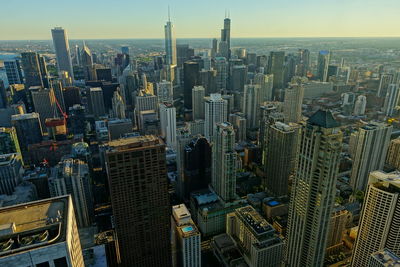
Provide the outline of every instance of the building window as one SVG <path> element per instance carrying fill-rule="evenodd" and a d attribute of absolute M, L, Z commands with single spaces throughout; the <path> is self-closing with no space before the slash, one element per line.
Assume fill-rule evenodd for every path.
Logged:
<path fill-rule="evenodd" d="M 36 267 L 50 267 L 49 262 L 44 262 L 42 263 L 36 264 Z"/>
<path fill-rule="evenodd" d="M 67 262 L 66 257 L 62 257 L 62 258 L 55 259 L 54 262 L 55 267 L 68 267 L 68 266 Z"/>

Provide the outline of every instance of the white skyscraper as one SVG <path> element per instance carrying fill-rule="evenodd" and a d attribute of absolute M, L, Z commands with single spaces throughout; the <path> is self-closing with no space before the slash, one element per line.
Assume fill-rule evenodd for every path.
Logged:
<path fill-rule="evenodd" d="M 383 168 L 388 148 L 393 127 L 385 123 L 377 122 L 371 122 L 359 128 L 359 130 L 351 135 L 350 139 L 353 147 L 354 147 L 353 165 L 352 167 L 350 183 L 354 190 L 358 190 L 365 191 L 368 183 L 368 174 L 373 171 L 378 170 L 382 170 Z"/>
<path fill-rule="evenodd" d="M 192 90 L 192 114 L 193 120 L 204 119 L 205 113 L 204 108 L 205 110 L 204 96 L 205 98 L 205 88 L 202 86 L 194 86 Z"/>
<path fill-rule="evenodd" d="M 170 17 L 169 17 L 167 22 L 165 26 L 164 25 L 165 37 L 165 42 L 166 60 L 166 64 L 169 65 L 176 65 L 177 63 L 176 44 L 176 40 L 174 34 L 174 28 L 172 22 L 170 21 Z"/>
<path fill-rule="evenodd" d="M 213 137 L 216 131 L 216 123 L 227 122 L 227 101 L 221 98 L 221 94 L 211 94 L 210 97 L 206 97 L 205 104 L 205 137 L 211 142 Z"/>
<path fill-rule="evenodd" d="M 372 254 L 382 249 L 387 248 L 399 256 L 400 250 L 400 241 L 399 237 L 400 231 L 400 172 L 386 173 L 382 171 L 374 171 L 369 174 L 368 190 L 365 195 L 357 237 L 354 248 L 351 267 L 362 267 L 367 266 Z M 381 265 L 384 266 L 398 266 L 396 265 Z"/>
<path fill-rule="evenodd" d="M 172 147 L 170 148 L 176 149 L 176 110 L 174 106 L 172 104 L 168 103 L 160 103 L 159 106 L 160 118 L 161 130 L 161 134 L 163 138 L 165 138 L 167 146 Z"/>
<path fill-rule="evenodd" d="M 353 111 L 354 116 L 361 116 L 365 114 L 365 112 L 367 101 L 366 96 L 360 95 L 359 97 L 358 95 L 356 102 L 355 100 L 354 109 L 354 113 Z"/>
<path fill-rule="evenodd" d="M 70 54 L 69 44 L 66 30 L 60 27 L 55 27 L 55 28 L 51 30 L 52 34 L 53 42 L 55 50 L 57 63 L 58 72 L 60 73 L 64 71 L 68 72 L 69 76 L 73 78 L 73 73 L 72 62 Z"/>
<path fill-rule="evenodd" d="M 175 267 L 201 267 L 201 237 L 200 232 L 197 228 L 191 217 L 190 213 L 184 204 L 172 206 L 172 227 L 171 231 L 172 233 L 172 243 L 173 265 Z"/>
<path fill-rule="evenodd" d="M 233 126 L 229 122 L 216 123 L 216 132 L 213 139 L 212 154 L 212 186 L 216 193 L 225 201 L 229 201 L 235 199 L 236 195 L 236 174 L 238 159 L 238 155 L 234 149 L 235 139 L 235 134 Z"/>
<path fill-rule="evenodd" d="M 323 267 L 329 227 L 333 207 L 335 202 L 337 177 L 339 169 L 340 157 L 342 145 L 342 134 L 339 129 L 339 123 L 335 121 L 330 111 L 325 111 L 319 110 L 308 119 L 307 124 L 304 124 L 301 130 L 300 143 L 300 149 L 297 161 L 297 170 L 293 182 L 289 208 L 288 223 L 288 229 L 286 247 L 286 266 L 295 267 L 311 266 L 316 267 Z"/>
<path fill-rule="evenodd" d="M 398 84 L 390 84 L 387 90 L 383 110 L 387 117 L 388 116 L 393 116 L 395 109 L 398 105 L 400 93 L 400 88 Z"/>
<path fill-rule="evenodd" d="M 259 96 L 260 90 L 260 85 L 251 84 L 249 85 L 245 85 L 244 92 L 244 98 L 242 110 L 246 117 L 246 128 L 250 129 L 258 127 L 259 119 L 260 100 Z"/>
<path fill-rule="evenodd" d="M 160 103 L 165 102 L 172 102 L 173 100 L 173 87 L 172 82 L 164 80 L 158 83 L 157 84 L 157 92 L 158 100 Z"/>

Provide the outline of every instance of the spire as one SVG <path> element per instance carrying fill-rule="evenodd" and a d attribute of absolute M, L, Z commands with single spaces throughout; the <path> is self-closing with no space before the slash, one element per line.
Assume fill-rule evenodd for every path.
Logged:
<path fill-rule="evenodd" d="M 168 21 L 171 22 L 170 17 L 170 7 L 168 4 Z"/>

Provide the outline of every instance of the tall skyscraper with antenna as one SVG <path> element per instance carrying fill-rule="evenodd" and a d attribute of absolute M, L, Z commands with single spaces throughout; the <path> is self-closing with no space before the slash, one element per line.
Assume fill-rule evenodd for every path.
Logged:
<path fill-rule="evenodd" d="M 69 76 L 73 78 L 73 71 L 71 58 L 70 53 L 69 44 L 67 35 L 66 30 L 61 27 L 55 27 L 55 28 L 51 30 L 52 34 L 53 42 L 56 55 L 57 64 L 58 72 L 64 72 L 62 71 L 68 72 Z"/>
<path fill-rule="evenodd" d="M 174 34 L 173 25 L 170 19 L 170 11 L 168 7 L 168 20 L 165 26 L 164 25 L 165 35 L 165 42 L 166 60 L 166 64 L 169 65 L 175 65 L 177 64 L 176 45 L 176 40 Z"/>

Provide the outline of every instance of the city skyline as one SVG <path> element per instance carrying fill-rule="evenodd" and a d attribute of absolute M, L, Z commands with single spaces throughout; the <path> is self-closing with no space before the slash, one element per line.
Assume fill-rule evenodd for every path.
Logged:
<path fill-rule="evenodd" d="M 396 32 L 396 12 L 400 7 L 400 2 L 393 0 L 376 1 L 370 0 L 340 1 L 325 1 L 321 4 L 316 0 L 304 0 L 298 1 L 288 0 L 280 1 L 279 4 L 254 0 L 254 4 L 242 5 L 237 1 L 225 1 L 212 2 L 208 0 L 198 3 L 188 3 L 182 0 L 178 0 L 168 3 L 155 0 L 139 4 L 121 0 L 119 5 L 109 6 L 103 1 L 96 1 L 96 13 L 87 12 L 92 7 L 90 2 L 81 3 L 75 0 L 71 1 L 68 6 L 63 6 L 63 13 L 47 0 L 43 0 L 39 7 L 36 2 L 23 1 L 24 9 L 17 8 L 22 3 L 7 3 L 7 9 L 12 10 L 19 10 L 18 22 L 10 24 L 6 22 L 13 20 L 15 13 L 6 11 L 0 19 L 0 23 L 9 26 L 0 28 L 0 40 L 44 40 L 51 39 L 50 29 L 56 26 L 61 26 L 69 31 L 69 39 L 154 39 L 163 38 L 163 25 L 168 19 L 168 4 L 171 10 L 171 20 L 174 25 L 177 38 L 211 38 L 218 37 L 220 33 L 217 29 L 221 26 L 221 20 L 228 15 L 232 20 L 232 37 L 241 38 L 256 38 L 271 37 L 275 38 L 296 37 L 400 37 Z M 35 10 L 39 11 L 46 15 L 46 20 L 37 20 Z M 116 16 L 122 9 L 131 11 L 131 15 L 123 16 Z M 73 21 L 69 14 L 75 14 Z M 111 19 L 105 19 L 107 15 Z M 78 19 L 84 16 L 85 19 Z"/>

